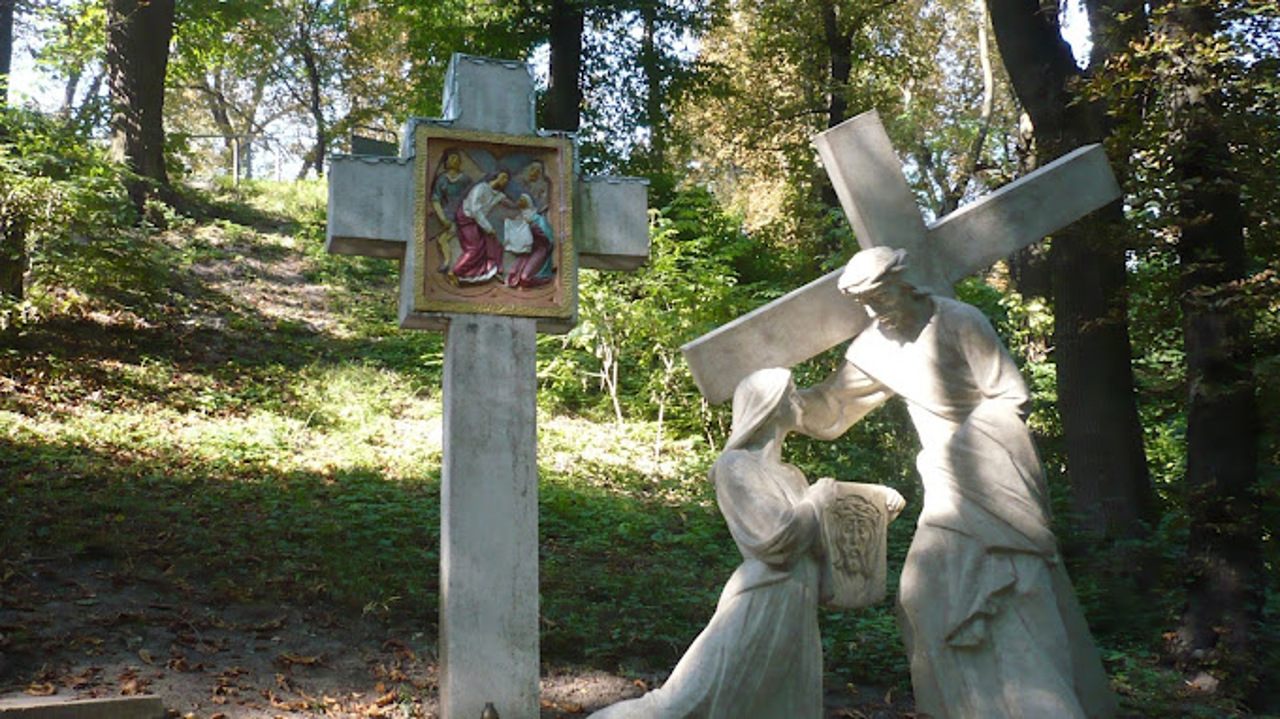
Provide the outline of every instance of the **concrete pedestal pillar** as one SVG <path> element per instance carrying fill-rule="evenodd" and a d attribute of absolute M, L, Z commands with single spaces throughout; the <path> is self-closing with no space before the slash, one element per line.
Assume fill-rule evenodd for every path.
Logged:
<path fill-rule="evenodd" d="M 443 719 L 476 719 L 491 701 L 503 719 L 537 719 L 539 712 L 538 492 L 536 458 L 536 320 L 492 315 L 453 316 L 446 335 L 443 389 L 445 401 L 443 419 L 444 441 L 441 512 L 440 701 Z"/>

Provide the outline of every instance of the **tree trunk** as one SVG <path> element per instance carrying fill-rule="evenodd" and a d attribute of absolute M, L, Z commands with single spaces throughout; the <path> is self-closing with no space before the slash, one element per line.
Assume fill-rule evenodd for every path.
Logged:
<path fill-rule="evenodd" d="M 308 108 L 315 126 L 315 143 L 311 154 L 312 164 L 319 179 L 324 177 L 324 164 L 327 153 L 327 138 L 328 130 L 323 108 L 322 82 L 316 48 L 312 42 L 310 32 L 304 29 L 302 48 L 303 60 L 308 82 Z M 304 165 L 303 174 L 307 170 Z"/>
<path fill-rule="evenodd" d="M 27 262 L 27 223 L 25 218 L 20 216 L 0 216 L 0 297 L 21 301 L 24 297 L 24 278 Z"/>
<path fill-rule="evenodd" d="M 163 106 L 169 47 L 174 27 L 175 0 L 110 0 L 107 4 L 107 36 L 106 59 L 110 77 L 112 155 L 138 175 L 162 189 L 169 186 L 164 154 Z M 130 182 L 130 194 L 137 206 L 142 207 L 149 192 L 147 181 Z"/>
<path fill-rule="evenodd" d="M 848 34 L 841 31 L 836 3 L 828 0 L 823 6 L 823 29 L 829 60 L 829 82 L 827 116 L 827 128 L 833 128 L 848 118 L 848 105 L 846 94 L 852 70 L 852 39 Z"/>
<path fill-rule="evenodd" d="M 21 301 L 24 295 L 23 279 L 27 262 L 26 239 L 26 224 L 23 218 L 0 214 L 0 296 Z M 0 0 L 0 112 L 7 110 L 9 80 L 13 45 L 12 36 L 15 0 Z M 0 116 L 0 140 L 7 140 L 8 130 L 4 119 Z"/>
<path fill-rule="evenodd" d="M 659 51 L 656 40 L 658 8 L 656 0 L 643 4 L 641 11 L 643 30 L 639 61 L 646 82 L 645 114 L 650 133 L 648 160 L 648 166 L 652 172 L 661 172 L 665 166 L 667 121 L 664 110 L 664 93 L 662 85 L 663 75 Z"/>
<path fill-rule="evenodd" d="M 1085 534 L 1107 544 L 1144 536 L 1144 525 L 1153 519 L 1152 493 L 1135 399 L 1125 293 L 1124 222 L 1120 202 L 1054 235 L 1050 253 L 1055 319 L 1055 357 L 1058 375 L 1059 399 L 1075 513 Z M 1032 120 L 1037 155 L 1042 163 L 1104 136 L 1105 107 L 1076 99 L 1070 88 L 1081 74 L 1057 24 L 1057 3 L 1032 0 L 987 0 L 996 38 L 1017 95 Z M 1122 565 L 1108 572 L 1120 582 L 1131 576 Z M 1106 557 L 1106 552 L 1092 552 L 1091 557 Z"/>
<path fill-rule="evenodd" d="M 580 79 L 582 62 L 583 36 L 585 29 L 585 13 L 582 0 L 553 0 L 548 19 L 549 26 L 550 54 L 549 80 L 543 124 L 547 129 L 575 132 L 579 129 L 582 98 Z"/>
<path fill-rule="evenodd" d="M 828 62 L 827 69 L 829 76 L 825 78 L 827 90 L 826 124 L 828 128 L 834 127 L 848 119 L 848 103 L 846 95 L 852 71 L 852 38 L 841 31 L 837 9 L 834 0 L 826 0 L 822 6 L 823 35 Z M 836 191 L 824 172 L 822 178 L 817 183 L 819 198 L 823 206 L 829 208 L 841 207 Z M 840 256 L 846 251 L 838 233 L 824 233 L 826 240 L 818 250 L 818 256 L 833 257 Z M 831 217 L 844 217 L 841 212 Z"/>
<path fill-rule="evenodd" d="M 63 101 L 58 114 L 64 118 L 70 118 L 73 112 L 76 97 L 82 73 L 82 68 L 78 68 L 68 72 L 63 91 Z"/>
<path fill-rule="evenodd" d="M 7 106 L 13 46 L 13 29 L 15 6 L 16 0 L 0 0 L 0 108 Z"/>
<path fill-rule="evenodd" d="M 1155 22 L 1155 31 L 1172 55 L 1160 83 L 1168 101 L 1171 136 L 1170 154 L 1179 191 L 1174 226 L 1182 274 L 1180 287 L 1189 392 L 1187 416 L 1187 509 L 1190 526 L 1186 580 L 1188 596 L 1175 647 L 1184 666 L 1195 669 L 1212 666 L 1226 674 L 1233 689 L 1247 695 L 1258 691 L 1260 670 L 1254 642 L 1262 607 L 1263 566 L 1257 486 L 1257 444 L 1259 436 L 1249 319 L 1236 300 L 1247 267 L 1240 186 L 1233 180 L 1233 155 L 1223 136 L 1221 94 L 1199 41 L 1211 41 L 1220 24 L 1212 9 L 1204 3 L 1176 1 L 1168 3 Z"/>

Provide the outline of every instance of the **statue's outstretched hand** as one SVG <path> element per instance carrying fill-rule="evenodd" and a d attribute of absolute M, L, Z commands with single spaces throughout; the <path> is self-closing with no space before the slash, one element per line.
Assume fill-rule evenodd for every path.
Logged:
<path fill-rule="evenodd" d="M 884 487 L 886 495 L 886 507 L 889 517 L 889 522 L 897 517 L 906 506 L 906 499 L 896 490 L 888 486 Z"/>
<path fill-rule="evenodd" d="M 809 495 L 818 507 L 824 506 L 828 503 L 835 497 L 837 488 L 835 479 L 830 477 L 822 477 L 812 484 L 809 490 Z"/>

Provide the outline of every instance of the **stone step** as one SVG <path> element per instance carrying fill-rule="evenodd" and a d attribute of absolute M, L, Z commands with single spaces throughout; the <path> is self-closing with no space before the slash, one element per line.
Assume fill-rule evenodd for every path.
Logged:
<path fill-rule="evenodd" d="M 0 696 L 0 719 L 163 719 L 167 714 L 160 696 L 143 696 L 81 699 L 71 695 L 57 695 L 41 697 L 22 695 Z"/>

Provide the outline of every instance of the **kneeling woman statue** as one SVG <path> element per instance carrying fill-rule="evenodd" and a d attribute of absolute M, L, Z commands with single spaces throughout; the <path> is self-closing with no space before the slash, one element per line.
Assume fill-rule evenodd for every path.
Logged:
<path fill-rule="evenodd" d="M 721 510 L 744 560 L 725 585 L 712 620 L 688 649 L 663 687 L 638 698 L 616 704 L 592 715 L 593 719 L 674 719 L 686 717 L 704 719 L 819 719 L 823 716 L 822 651 L 817 616 L 823 573 L 821 519 L 825 507 L 836 495 L 836 481 L 826 477 L 810 485 L 800 470 L 782 461 L 781 452 L 785 436 L 801 427 L 803 403 L 787 369 L 762 369 L 741 381 L 734 395 L 732 433 L 710 474 Z M 897 492 L 885 487 L 887 509 L 895 516 L 905 502 Z"/>

